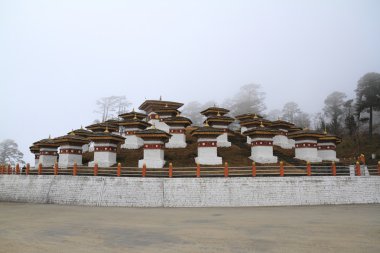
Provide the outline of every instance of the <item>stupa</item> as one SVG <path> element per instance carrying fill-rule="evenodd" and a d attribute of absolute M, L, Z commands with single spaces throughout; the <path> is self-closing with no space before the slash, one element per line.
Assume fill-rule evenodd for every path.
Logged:
<path fill-rule="evenodd" d="M 322 160 L 318 155 L 317 143 L 319 138 L 323 136 L 324 135 L 316 131 L 305 129 L 304 130 L 296 131 L 289 134 L 288 137 L 295 140 L 295 158 L 306 161 L 311 162 L 321 162 Z"/>
<path fill-rule="evenodd" d="M 272 123 L 268 120 L 264 119 L 260 116 L 256 114 L 251 114 L 250 113 L 251 117 L 243 117 L 245 118 L 241 120 L 239 124 L 240 124 L 242 133 L 243 133 L 254 128 L 257 128 L 261 126 L 259 125 L 264 125 L 265 127 L 269 127 L 271 124 Z M 251 139 L 248 135 L 247 137 L 247 143 L 250 144 L 251 144 Z M 241 114 L 240 117 L 241 119 Z"/>
<path fill-rule="evenodd" d="M 278 158 L 273 155 L 273 137 L 279 134 L 279 131 L 277 130 L 265 127 L 261 123 L 260 126 L 251 129 L 244 132 L 244 135 L 249 136 L 251 140 L 251 155 L 249 158 L 254 161 L 260 163 L 277 163 Z"/>
<path fill-rule="evenodd" d="M 117 148 L 119 144 L 123 143 L 125 138 L 119 135 L 110 133 L 107 127 L 104 132 L 97 132 L 88 138 L 94 142 L 94 161 L 88 163 L 89 166 L 94 166 L 95 163 L 97 163 L 99 167 L 109 167 L 116 164 L 116 156 Z"/>
<path fill-rule="evenodd" d="M 123 132 L 122 136 L 124 136 L 125 140 L 124 144 L 122 144 L 121 148 L 132 149 L 138 149 L 144 145 L 143 139 L 142 139 L 136 135 L 137 132 L 146 129 L 150 124 L 140 118 L 140 120 L 135 114 L 134 118 L 127 118 L 122 120 L 118 122 L 119 126 L 123 129 Z"/>
<path fill-rule="evenodd" d="M 294 127 L 294 124 L 280 119 L 271 122 L 271 128 L 278 130 L 278 134 L 277 135 L 273 137 L 273 144 L 277 146 L 279 146 L 284 149 L 290 149 L 294 148 L 294 142 L 289 140 L 287 136 L 288 136 L 288 132 L 290 128 Z"/>
<path fill-rule="evenodd" d="M 318 156 L 324 161 L 332 161 L 339 162 L 339 160 L 336 156 L 336 145 L 340 143 L 342 139 L 335 135 L 329 134 L 325 131 L 323 136 L 321 136 L 318 140 L 317 146 L 318 150 Z"/>
<path fill-rule="evenodd" d="M 200 112 L 203 115 L 207 118 L 213 116 L 218 116 L 216 115 L 222 116 L 230 112 L 228 110 L 224 108 L 213 106 L 214 107 L 210 107 Z"/>
<path fill-rule="evenodd" d="M 208 117 L 207 120 L 208 123 L 211 127 L 223 129 L 224 133 L 217 137 L 217 146 L 220 147 L 230 147 L 232 143 L 228 141 L 228 135 L 232 133 L 229 131 L 228 126 L 235 121 L 234 120 L 234 119 L 230 117 L 218 113 L 218 114 L 214 116 L 214 115 Z"/>
<path fill-rule="evenodd" d="M 79 129 L 74 130 L 68 133 L 68 134 L 73 133 L 76 135 L 81 136 L 79 137 L 87 138 L 93 134 L 93 132 L 91 131 L 85 130 L 81 125 L 81 128 Z M 84 145 L 83 143 L 82 150 L 84 152 L 88 152 L 89 150 L 89 145 L 90 147 L 89 143 L 85 143 Z"/>
<path fill-rule="evenodd" d="M 169 101 L 163 101 L 160 97 L 160 100 L 147 100 L 142 104 L 139 107 L 139 109 L 144 111 L 147 113 L 148 117 L 148 123 L 155 125 L 156 128 L 164 131 L 168 133 L 169 133 L 170 128 L 164 121 L 163 123 L 161 119 L 175 116 L 178 112 L 178 108 L 179 108 L 184 105 L 181 103 Z"/>
<path fill-rule="evenodd" d="M 152 127 L 138 132 L 137 131 L 136 135 L 144 140 L 144 146 L 143 144 L 144 154 L 143 159 L 139 160 L 138 165 L 141 169 L 145 163 L 147 168 L 160 168 L 164 167 L 165 163 L 164 156 L 164 145 L 172 135 L 163 131 L 155 128 L 154 124 Z"/>
<path fill-rule="evenodd" d="M 124 120 L 131 119 L 146 120 L 147 116 L 146 114 L 139 112 L 135 112 L 134 107 L 133 110 L 130 112 L 120 114 L 119 117 L 123 119 Z"/>
<path fill-rule="evenodd" d="M 39 147 L 36 145 L 39 143 L 36 143 L 31 146 L 29 148 L 32 154 L 33 153 L 35 157 L 35 167 L 37 167 L 39 163 L 39 159 L 40 151 Z"/>
<path fill-rule="evenodd" d="M 49 136 L 49 138 L 40 140 L 40 141 L 33 143 L 33 145 L 35 145 L 39 148 L 40 152 L 39 159 L 39 163 L 44 167 L 49 167 L 54 165 L 57 161 L 57 153 L 58 155 L 57 149 L 59 145 Z"/>
<path fill-rule="evenodd" d="M 239 121 L 240 122 L 249 120 L 254 119 L 262 119 L 263 117 L 255 113 L 245 113 L 247 114 L 243 114 L 235 116 L 235 119 Z M 243 126 L 241 126 L 241 133 L 242 133 L 248 130 L 247 127 Z"/>
<path fill-rule="evenodd" d="M 65 168 L 70 167 L 74 165 L 74 163 L 77 163 L 77 165 L 82 165 L 82 146 L 89 143 L 89 140 L 87 138 L 77 135 L 73 132 L 70 133 L 70 134 L 55 138 L 54 140 L 56 144 L 58 144 L 60 148 L 59 153 L 59 159 L 58 166 L 61 168 Z"/>
<path fill-rule="evenodd" d="M 163 119 L 163 122 L 167 124 L 170 127 L 169 132 L 171 136 L 169 140 L 165 145 L 166 148 L 185 148 L 187 145 L 186 140 L 185 129 L 186 127 L 191 125 L 192 121 L 189 119 L 185 117 L 180 116 L 179 112 L 176 116 Z"/>
<path fill-rule="evenodd" d="M 205 126 L 198 128 L 192 132 L 192 136 L 197 137 L 198 147 L 198 155 L 195 159 L 196 164 L 209 165 L 222 165 L 222 158 L 217 156 L 217 137 L 223 134 L 225 130 L 218 128 L 210 127 L 206 121 Z"/>
<path fill-rule="evenodd" d="M 102 123 L 97 123 L 87 126 L 86 125 L 86 129 L 90 130 L 95 133 L 103 133 L 107 128 L 107 131 L 111 133 L 118 132 L 119 126 L 114 123 L 108 123 L 104 122 Z"/>

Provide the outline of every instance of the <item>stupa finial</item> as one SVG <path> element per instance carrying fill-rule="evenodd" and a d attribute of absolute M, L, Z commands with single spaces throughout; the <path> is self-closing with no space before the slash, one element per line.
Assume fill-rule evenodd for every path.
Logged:
<path fill-rule="evenodd" d="M 72 131 L 71 130 L 70 135 L 75 135 L 73 128 Z"/>
<path fill-rule="evenodd" d="M 263 122 L 261 120 L 260 125 L 261 126 L 259 127 L 264 128 Z"/>
<path fill-rule="evenodd" d="M 156 129 L 154 122 L 151 127 L 151 129 Z"/>
<path fill-rule="evenodd" d="M 208 120 L 206 120 L 204 124 L 204 126 L 209 127 Z"/>
<path fill-rule="evenodd" d="M 166 102 L 165 107 L 166 108 L 168 108 L 168 104 Z"/>
<path fill-rule="evenodd" d="M 50 133 L 48 139 L 51 139 L 51 136 Z"/>
<path fill-rule="evenodd" d="M 109 133 L 108 126 L 107 124 L 105 131 L 103 132 L 105 133 Z"/>
<path fill-rule="evenodd" d="M 159 100 L 162 101 L 162 96 L 160 94 Z"/>
<path fill-rule="evenodd" d="M 137 118 L 137 116 L 135 112 L 133 119 L 136 120 Z"/>
<path fill-rule="evenodd" d="M 179 117 L 180 116 L 180 112 L 178 111 L 176 115 L 176 117 Z"/>
<path fill-rule="evenodd" d="M 135 112 L 135 109 L 133 107 L 132 112 Z"/>
<path fill-rule="evenodd" d="M 221 116 L 220 112 L 218 110 L 217 116 Z"/>
<path fill-rule="evenodd" d="M 257 114 L 255 113 L 253 118 L 256 119 L 258 118 Z"/>
<path fill-rule="evenodd" d="M 81 125 L 80 129 L 83 129 L 83 125 Z"/>

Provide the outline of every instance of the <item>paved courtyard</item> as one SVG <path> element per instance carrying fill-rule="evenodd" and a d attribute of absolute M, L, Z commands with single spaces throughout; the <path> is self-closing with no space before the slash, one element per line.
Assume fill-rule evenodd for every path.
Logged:
<path fill-rule="evenodd" d="M 198 252 L 353 252 L 380 252 L 380 205 L 303 206 L 299 207 L 208 208 L 122 208 L 88 207 L 8 203 L 0 203 L 0 252 L 51 252 Z"/>

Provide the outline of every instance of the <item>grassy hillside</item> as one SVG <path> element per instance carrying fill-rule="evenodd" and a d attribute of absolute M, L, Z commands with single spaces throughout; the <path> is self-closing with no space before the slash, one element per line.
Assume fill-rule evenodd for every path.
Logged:
<path fill-rule="evenodd" d="M 356 161 L 356 157 L 362 153 L 366 155 L 367 159 L 367 163 L 374 164 L 380 159 L 380 135 L 376 135 L 371 140 L 364 136 L 359 139 L 344 138 L 341 144 L 337 146 L 337 157 L 341 158 L 341 162 L 337 164 L 352 164 Z M 228 162 L 230 166 L 251 166 L 252 162 L 248 157 L 251 155 L 250 145 L 246 144 L 246 137 L 237 132 L 235 132 L 234 136 L 230 136 L 229 139 L 233 145 L 228 148 L 218 148 L 218 156 L 222 157 L 224 162 Z M 172 162 L 174 166 L 179 167 L 196 166 L 194 158 L 197 156 L 197 142 L 196 138 L 192 137 L 190 133 L 192 129 L 188 128 L 186 134 L 188 147 L 184 149 L 165 149 L 165 159 L 168 163 Z M 143 158 L 143 148 L 135 150 L 119 149 L 117 155 L 118 162 L 121 162 L 122 166 L 137 167 L 138 161 Z M 281 149 L 280 147 L 274 146 L 274 155 L 278 157 L 279 161 L 283 161 L 285 165 L 300 165 L 305 166 L 307 162 L 294 159 L 294 149 L 288 150 Z M 84 163 L 93 160 L 93 153 L 84 153 Z M 372 153 L 377 153 L 377 159 L 373 160 L 369 159 Z M 331 164 L 329 161 L 325 165 Z"/>

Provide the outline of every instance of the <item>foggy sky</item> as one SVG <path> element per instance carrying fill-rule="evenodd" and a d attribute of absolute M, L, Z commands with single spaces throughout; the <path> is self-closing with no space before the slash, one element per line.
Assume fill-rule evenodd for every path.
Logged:
<path fill-rule="evenodd" d="M 14 139 L 19 145 L 27 162 L 32 162 L 33 158 L 28 149 L 32 143 L 49 135 L 56 137 L 76 128 L 90 124 L 98 117 L 94 112 L 96 98 L 113 95 L 124 95 L 137 107 L 146 99 L 158 99 L 161 94 L 163 99 L 182 102 L 214 100 L 220 102 L 236 93 L 241 85 L 252 83 L 261 84 L 266 96 L 267 111 L 281 108 L 288 101 L 296 101 L 305 112 L 312 113 L 320 111 L 327 95 L 334 91 L 341 91 L 352 97 L 359 78 L 368 72 L 380 72 L 380 1 L 263 1 L 93 1 L 37 1 L 0 0 L 0 106 L 1 110 L 0 141 L 7 138 Z"/>

